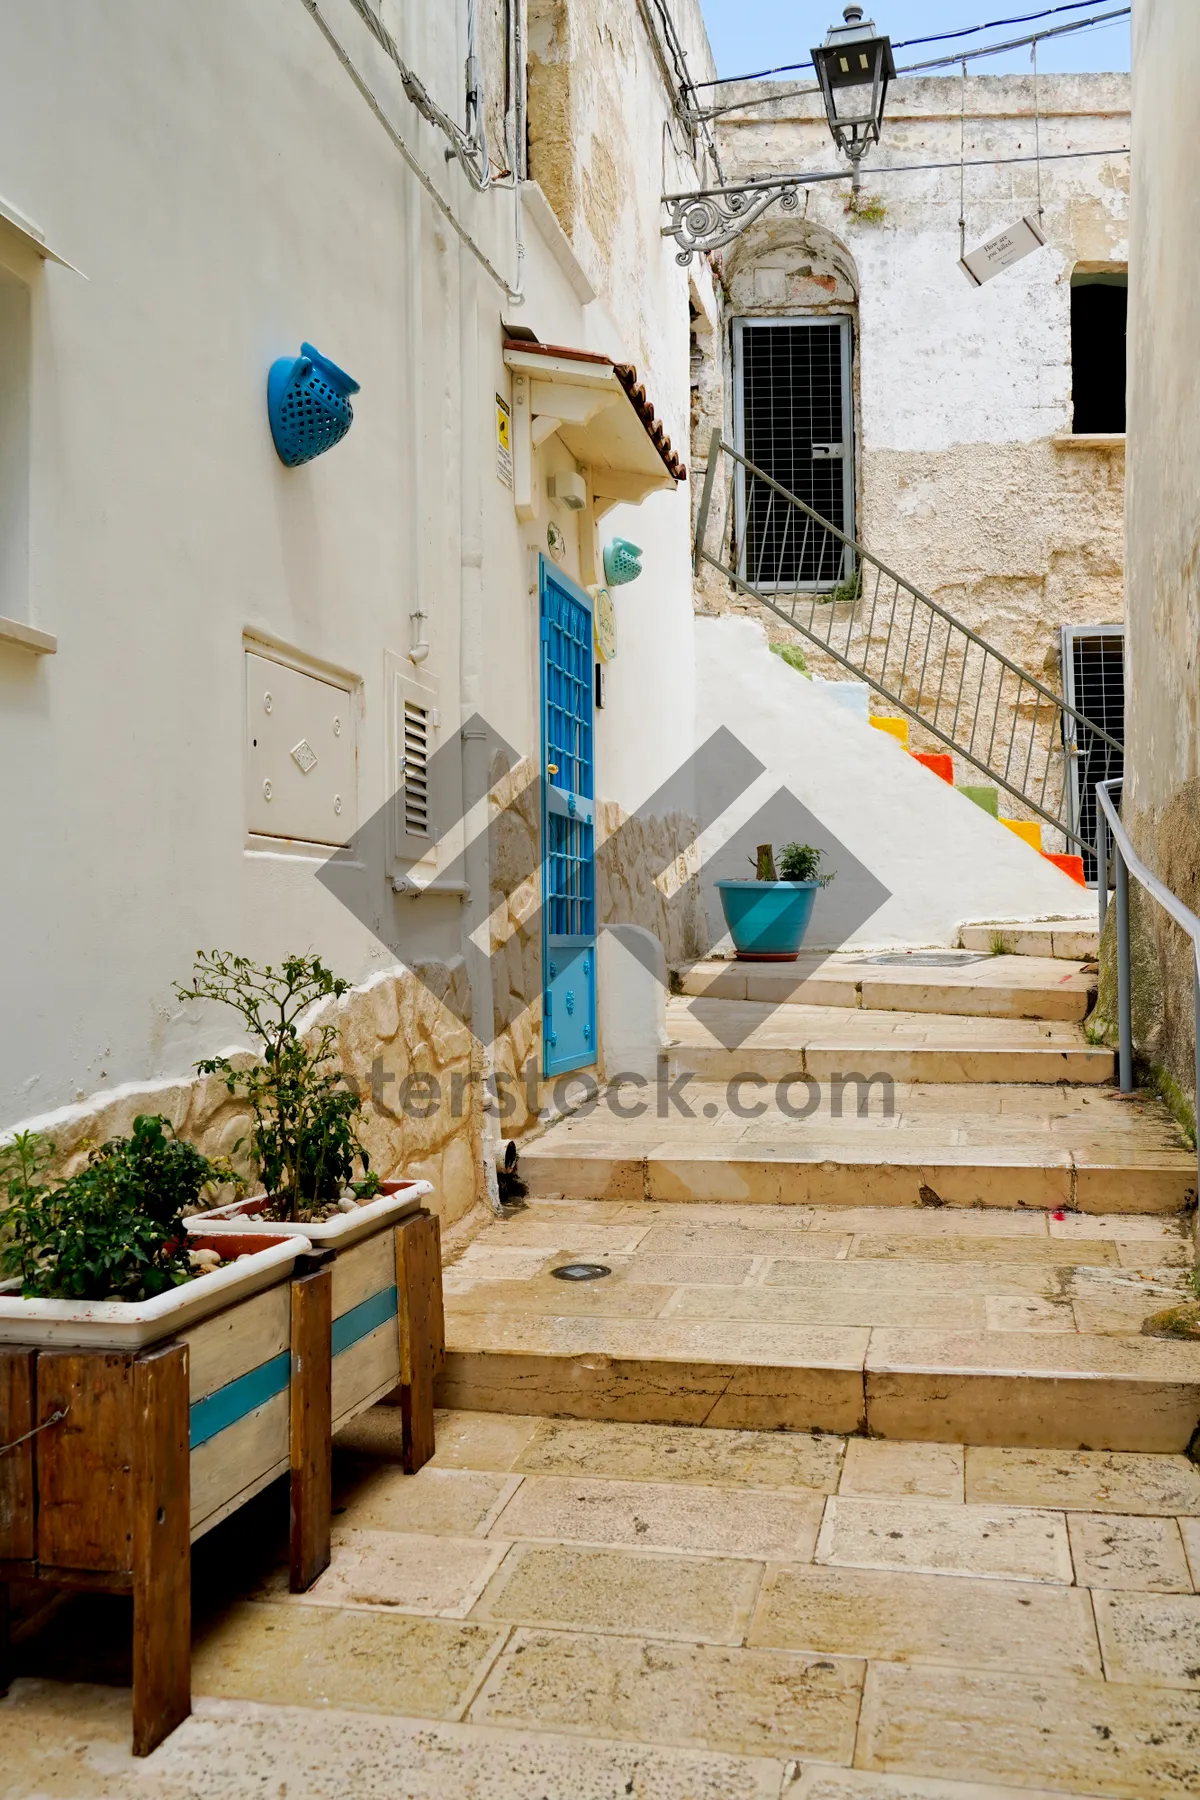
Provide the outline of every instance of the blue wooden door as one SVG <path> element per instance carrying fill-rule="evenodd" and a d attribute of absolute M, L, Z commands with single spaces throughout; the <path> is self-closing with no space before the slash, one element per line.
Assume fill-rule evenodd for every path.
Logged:
<path fill-rule="evenodd" d="M 549 1077 L 596 1062 L 596 964 L 594 784 L 594 669 L 591 597 L 542 558 L 540 575 L 541 657 L 543 888 L 543 1072 Z"/>

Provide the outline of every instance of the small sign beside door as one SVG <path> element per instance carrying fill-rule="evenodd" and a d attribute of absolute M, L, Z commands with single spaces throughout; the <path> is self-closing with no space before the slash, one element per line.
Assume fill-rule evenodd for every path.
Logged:
<path fill-rule="evenodd" d="M 1045 239 L 1037 225 L 1027 217 L 1022 217 L 1017 223 L 973 251 L 966 253 L 960 260 L 960 265 L 974 285 L 979 286 L 1044 245 Z"/>
<path fill-rule="evenodd" d="M 496 394 L 495 403 L 497 459 L 497 476 L 511 491 L 514 485 L 511 422 L 511 410 L 507 402 Z"/>

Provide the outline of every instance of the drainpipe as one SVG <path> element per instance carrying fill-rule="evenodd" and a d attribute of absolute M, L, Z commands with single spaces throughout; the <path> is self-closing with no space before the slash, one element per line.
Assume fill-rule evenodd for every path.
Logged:
<path fill-rule="evenodd" d="M 471 1029 L 480 1053 L 471 1055 L 482 1104 L 494 1077 L 494 998 L 488 921 L 491 905 L 487 796 L 489 783 L 487 732 L 482 724 L 484 649 L 482 502 L 480 460 L 478 303 L 475 269 L 460 247 L 459 270 L 460 558 L 460 671 L 462 804 L 465 873 L 468 889 L 464 950 L 471 993 Z M 496 1163 L 501 1149 L 497 1111 L 482 1106 L 481 1131 L 486 1197 L 493 1211 L 500 1211 Z"/>

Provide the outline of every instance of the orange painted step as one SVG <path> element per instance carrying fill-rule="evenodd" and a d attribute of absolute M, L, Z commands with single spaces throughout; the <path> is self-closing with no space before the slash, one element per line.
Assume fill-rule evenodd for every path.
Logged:
<path fill-rule="evenodd" d="M 1080 886 L 1086 887 L 1082 855 L 1076 854 L 1042 852 L 1045 859 L 1051 861 Z"/>
<path fill-rule="evenodd" d="M 913 758 L 953 787 L 954 782 L 952 754 L 946 753 L 928 753 L 912 752 Z"/>

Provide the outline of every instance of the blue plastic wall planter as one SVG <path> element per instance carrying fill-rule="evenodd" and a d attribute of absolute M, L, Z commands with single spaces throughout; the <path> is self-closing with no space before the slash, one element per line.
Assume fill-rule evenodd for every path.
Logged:
<path fill-rule="evenodd" d="M 607 584 L 611 587 L 632 581 L 642 573 L 640 558 L 642 554 L 641 548 L 618 536 L 603 548 L 603 565 Z"/>
<path fill-rule="evenodd" d="M 359 384 L 332 361 L 322 356 L 310 343 L 302 343 L 300 357 L 276 359 L 268 374 L 268 413 L 274 443 L 280 459 L 289 467 L 301 465 L 333 447 L 345 436 L 354 418 L 349 396 L 359 391 Z"/>
<path fill-rule="evenodd" d="M 724 915 L 739 960 L 795 960 L 811 919 L 819 881 L 792 882 L 725 879 L 716 882 Z"/>

